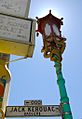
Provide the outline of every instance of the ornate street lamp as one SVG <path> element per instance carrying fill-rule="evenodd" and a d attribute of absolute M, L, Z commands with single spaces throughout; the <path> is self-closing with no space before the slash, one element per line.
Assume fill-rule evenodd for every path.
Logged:
<path fill-rule="evenodd" d="M 61 68 L 62 68 L 61 62 L 62 60 L 62 55 L 64 51 L 66 44 L 65 42 L 66 38 L 62 37 L 61 32 L 61 25 L 63 25 L 63 21 L 62 23 L 63 18 L 60 19 L 56 17 L 51 14 L 51 10 L 50 10 L 48 15 L 42 18 L 35 17 L 37 18 L 38 28 L 39 29 L 35 31 L 37 31 L 37 36 L 39 35 L 39 31 L 42 35 L 43 39 L 43 47 L 41 51 L 42 52 L 44 53 L 44 57 L 46 58 L 50 58 L 51 61 L 54 61 L 57 75 L 58 81 L 57 79 L 57 83 L 59 87 L 60 94 L 61 100 L 60 98 L 61 103 L 62 117 L 64 119 L 72 119 L 72 115 L 69 102 L 69 98 L 68 98 L 65 86 L 65 81 L 63 77 Z"/>

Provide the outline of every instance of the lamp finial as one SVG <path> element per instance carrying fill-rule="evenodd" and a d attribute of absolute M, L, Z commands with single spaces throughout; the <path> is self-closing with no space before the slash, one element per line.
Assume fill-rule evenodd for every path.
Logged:
<path fill-rule="evenodd" d="M 51 10 L 49 10 L 49 14 L 51 14 Z"/>

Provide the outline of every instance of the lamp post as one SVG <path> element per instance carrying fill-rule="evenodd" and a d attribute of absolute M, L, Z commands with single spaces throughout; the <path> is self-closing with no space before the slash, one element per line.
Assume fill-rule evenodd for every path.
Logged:
<path fill-rule="evenodd" d="M 60 19 L 56 17 L 51 14 L 51 10 L 50 10 L 48 15 L 42 18 L 40 18 L 36 17 L 38 25 L 38 30 L 36 30 L 38 36 L 40 31 L 41 35 L 42 33 L 43 41 L 43 47 L 41 51 L 42 52 L 44 53 L 44 57 L 46 58 L 50 58 L 51 61 L 54 61 L 56 70 L 57 78 L 57 83 L 59 87 L 60 95 L 61 99 L 60 97 L 61 104 L 60 102 L 62 113 L 62 118 L 65 119 L 73 119 L 70 106 L 69 102 L 69 98 L 68 98 L 65 86 L 65 81 L 63 77 L 62 70 L 62 65 L 61 63 L 62 59 L 62 55 L 64 51 L 66 44 L 65 42 L 66 38 L 63 38 L 61 34 L 61 25 L 63 25 L 63 21 L 62 23 L 63 18 Z"/>

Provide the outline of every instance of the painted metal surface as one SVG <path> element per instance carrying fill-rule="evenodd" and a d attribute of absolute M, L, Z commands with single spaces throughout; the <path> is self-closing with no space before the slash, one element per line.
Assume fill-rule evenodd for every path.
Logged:
<path fill-rule="evenodd" d="M 34 49 L 35 41 L 35 31 L 36 23 L 34 19 L 23 19 L 9 16 L 0 14 L 0 52 L 8 54 L 13 54 L 21 56 L 25 56 L 32 57 Z"/>
<path fill-rule="evenodd" d="M 61 99 L 60 100 L 61 104 L 62 114 L 63 119 L 73 119 L 70 106 L 69 101 L 69 100 L 66 89 L 65 85 L 65 81 L 63 77 L 62 71 L 61 68 L 62 70 L 61 63 L 62 62 L 58 63 L 60 62 L 55 62 L 55 65 L 57 77 L 58 78 L 57 83 L 59 87 L 60 95 Z"/>
<path fill-rule="evenodd" d="M 47 116 L 50 117 L 57 116 L 61 116 L 60 107 L 57 105 L 43 105 L 41 106 L 7 106 L 6 108 L 6 112 L 5 116 L 8 117 L 43 117 Z"/>
<path fill-rule="evenodd" d="M 5 63 L 8 61 L 9 61 L 10 55 L 5 54 L 1 53 L 0 54 L 0 117 L 4 118 L 4 115 L 7 103 L 8 99 L 9 88 L 10 86 L 10 81 L 11 77 L 10 72 L 8 68 L 8 64 Z"/>
<path fill-rule="evenodd" d="M 23 17 L 28 17 L 29 9 L 31 0 L 0 0 L 0 13 L 6 14 L 14 16 Z"/>

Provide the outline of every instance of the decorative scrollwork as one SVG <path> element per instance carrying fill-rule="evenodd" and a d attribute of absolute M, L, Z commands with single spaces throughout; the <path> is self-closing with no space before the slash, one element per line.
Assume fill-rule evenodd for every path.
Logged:
<path fill-rule="evenodd" d="M 44 45 L 41 51 L 42 52 L 44 53 L 44 57 L 46 58 L 50 58 L 51 61 L 61 62 L 62 58 L 62 55 L 66 46 L 65 39 L 66 38 L 59 37 L 61 38 L 57 37 L 49 37 L 45 39 L 44 38 L 43 43 Z"/>
<path fill-rule="evenodd" d="M 0 111 L 2 118 L 3 119 L 5 118 L 5 115 L 2 109 L 0 107 Z"/>

